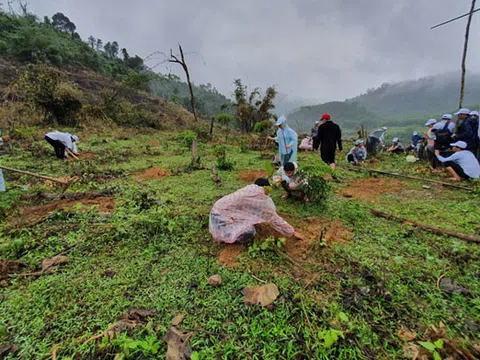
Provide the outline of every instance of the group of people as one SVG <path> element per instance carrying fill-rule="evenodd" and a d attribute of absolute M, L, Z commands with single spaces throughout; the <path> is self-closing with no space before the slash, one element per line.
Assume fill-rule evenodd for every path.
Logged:
<path fill-rule="evenodd" d="M 307 180 L 298 173 L 298 148 L 303 148 L 302 144 L 298 145 L 298 134 L 288 126 L 286 116 L 279 117 L 275 124 L 277 128 L 276 136 L 268 139 L 277 142 L 281 167 L 272 177 L 272 183 L 264 178 L 257 179 L 254 184 L 250 185 L 222 198 L 215 203 L 210 213 L 209 226 L 210 233 L 215 240 L 226 243 L 244 242 L 254 238 L 256 233 L 255 226 L 259 224 L 266 223 L 283 236 L 301 239 L 301 235 L 289 224 L 282 219 L 276 212 L 275 206 L 269 195 L 273 187 L 282 188 L 286 191 L 282 198 L 298 197 L 304 200 L 308 200 L 304 191 Z M 323 114 L 312 130 L 311 138 L 313 142 L 312 147 L 304 150 L 320 150 L 321 159 L 334 171 L 336 166 L 335 157 L 337 148 L 343 150 L 340 127 L 332 121 L 330 114 Z M 363 161 L 366 157 L 363 142 L 356 142 L 355 148 L 351 150 L 348 156 L 353 161 Z"/>
<path fill-rule="evenodd" d="M 439 122 L 433 118 L 428 120 L 424 125 L 429 128 L 425 133 L 425 142 L 424 147 L 426 155 L 434 168 L 441 166 L 445 167 L 452 176 L 452 180 L 457 181 L 473 179 L 480 177 L 480 139 L 479 112 L 463 108 L 456 113 L 457 119 L 455 124 L 452 114 L 444 114 Z M 416 152 L 420 151 L 419 145 Z"/>
<path fill-rule="evenodd" d="M 54 131 L 46 134 L 44 138 L 53 148 L 57 158 L 62 159 L 73 158 L 77 159 L 78 151 L 77 143 L 79 139 L 77 135 L 71 135 L 73 134 L 58 131 Z M 2 169 L 0 169 L 0 192 L 5 192 L 6 188 L 5 181 L 3 176 Z M 5 136 L 7 137 L 0 137 L 0 150 L 3 146 L 3 144 L 9 141 L 11 137 Z"/>
<path fill-rule="evenodd" d="M 222 198 L 216 202 L 211 211 L 209 225 L 210 233 L 215 240 L 226 243 L 244 242 L 254 238 L 256 234 L 255 225 L 263 223 L 267 223 L 279 233 L 287 237 L 302 238 L 300 234 L 276 213 L 275 205 L 269 195 L 273 187 L 283 188 L 286 192 L 281 198 L 287 198 L 298 195 L 305 200 L 303 189 L 307 180 L 299 175 L 297 147 L 306 151 L 320 151 L 321 159 L 334 171 L 336 167 L 335 157 L 337 148 L 343 150 L 340 127 L 332 121 L 329 114 L 324 114 L 315 124 L 310 133 L 298 147 L 298 134 L 286 124 L 287 120 L 285 116 L 280 117 L 275 124 L 277 128 L 276 136 L 268 139 L 277 142 L 281 167 L 272 177 L 272 184 L 265 178 L 256 179 L 255 183 Z M 452 123 L 452 115 L 445 114 L 439 122 L 432 118 L 425 124 L 430 129 L 425 133 L 427 150 L 433 153 L 436 160 L 444 166 L 452 176 L 452 180 L 480 178 L 480 166 L 476 156 L 480 150 L 478 112 L 461 109 L 456 113 L 458 120 L 456 124 Z M 384 146 L 387 127 L 383 127 L 369 134 L 366 145 L 363 139 L 355 140 L 355 146 L 348 152 L 346 159 L 349 164 L 358 165 L 364 163 L 368 153 L 374 154 L 378 146 Z M 419 152 L 423 137 L 417 131 L 412 134 L 412 143 L 406 150 L 398 138 L 394 138 L 391 145 L 385 151 L 398 154 L 411 151 Z"/>

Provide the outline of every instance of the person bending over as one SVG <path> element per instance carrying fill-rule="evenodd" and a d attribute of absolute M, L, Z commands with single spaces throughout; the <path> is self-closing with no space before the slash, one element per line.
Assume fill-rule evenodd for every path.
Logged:
<path fill-rule="evenodd" d="M 285 221 L 277 214 L 275 205 L 269 195 L 270 184 L 267 179 L 259 178 L 254 183 L 236 191 L 222 198 L 215 203 L 210 213 L 209 222 L 209 230 L 213 239 L 219 242 L 226 243 L 246 242 L 254 238 L 256 234 L 255 225 L 260 224 L 269 224 L 274 230 L 287 237 L 293 237 L 301 239 L 301 237 L 290 224 Z"/>

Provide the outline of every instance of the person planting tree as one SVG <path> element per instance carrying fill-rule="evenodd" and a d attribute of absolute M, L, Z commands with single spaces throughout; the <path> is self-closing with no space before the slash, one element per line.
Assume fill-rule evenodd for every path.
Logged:
<path fill-rule="evenodd" d="M 270 184 L 268 180 L 263 178 L 259 178 L 254 183 L 236 191 L 233 193 L 222 198 L 215 203 L 210 213 L 209 222 L 209 230 L 213 239 L 219 242 L 228 243 L 245 242 L 254 238 L 256 234 L 255 225 L 260 224 L 269 224 L 274 230 L 287 237 L 294 237 L 301 240 L 301 235 L 296 232 L 294 228 L 278 215 L 273 200 L 269 197 Z"/>

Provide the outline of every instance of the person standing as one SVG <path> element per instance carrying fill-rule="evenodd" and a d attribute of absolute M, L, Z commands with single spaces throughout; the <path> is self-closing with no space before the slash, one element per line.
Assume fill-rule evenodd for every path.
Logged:
<path fill-rule="evenodd" d="M 313 142 L 313 151 L 317 151 L 319 147 L 318 133 L 318 129 L 320 125 L 320 121 L 315 121 L 315 125 L 314 126 L 311 130 L 310 137 L 312 138 Z"/>
<path fill-rule="evenodd" d="M 323 114 L 321 118 L 321 124 L 318 129 L 318 135 L 320 146 L 320 150 L 321 158 L 325 163 L 329 165 L 334 172 L 336 168 L 335 155 L 337 147 L 337 143 L 340 151 L 344 150 L 343 149 L 341 135 L 341 130 L 339 126 L 332 121 L 329 114 Z"/>
<path fill-rule="evenodd" d="M 480 129 L 479 116 L 479 112 L 477 111 L 471 111 L 469 115 L 473 120 L 474 122 L 474 128 L 476 128 L 477 140 L 477 150 L 476 155 L 474 151 L 474 153 L 477 157 L 477 158 L 480 162 Z"/>
<path fill-rule="evenodd" d="M 433 127 L 437 124 L 437 120 L 435 119 L 429 119 L 425 124 L 428 128 L 428 130 L 424 133 L 426 136 L 427 141 L 426 150 L 426 156 L 432 167 L 432 168 L 436 168 L 438 160 L 436 158 L 434 154 L 435 148 L 435 132 L 433 131 Z"/>
<path fill-rule="evenodd" d="M 455 141 L 464 141 L 467 145 L 466 149 L 472 152 L 476 152 L 478 133 L 477 133 L 475 124 L 476 122 L 474 118 L 470 116 L 470 109 L 462 108 L 456 113 L 458 121 L 457 122 L 454 135 Z"/>
<path fill-rule="evenodd" d="M 2 169 L 0 169 L 0 192 L 5 192 L 6 190 L 6 186 L 5 181 L 3 175 Z M 4 137 L 0 137 L 0 148 L 2 148 L 4 143 L 8 142 L 10 139 L 9 135 Z"/>
<path fill-rule="evenodd" d="M 277 142 L 279 147 L 279 152 L 282 166 L 289 162 L 297 162 L 298 141 L 298 137 L 297 133 L 286 124 L 286 120 L 287 120 L 285 116 L 281 116 L 275 124 L 278 128 L 276 138 L 269 137 L 269 139 Z"/>

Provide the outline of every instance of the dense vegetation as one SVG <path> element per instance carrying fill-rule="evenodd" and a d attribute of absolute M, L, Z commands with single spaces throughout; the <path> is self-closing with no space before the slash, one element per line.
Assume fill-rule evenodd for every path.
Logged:
<path fill-rule="evenodd" d="M 76 31 L 76 26 L 66 15 L 58 13 L 51 18 L 45 17 L 42 22 L 34 15 L 27 12 L 22 16 L 0 12 L 0 56 L 8 56 L 27 63 L 41 63 L 63 68 L 74 66 L 85 67 L 95 71 L 123 81 L 131 87 L 141 90 L 149 91 L 154 95 L 179 104 L 190 110 L 188 86 L 175 75 L 164 75 L 154 73 L 138 55 L 130 56 L 126 48 L 120 48 L 118 41 L 105 42 L 91 35 L 85 42 Z M 194 91 L 199 115 L 208 119 L 221 113 L 223 104 L 229 105 L 230 101 L 210 84 L 194 86 Z"/>
<path fill-rule="evenodd" d="M 56 176 L 76 177 L 67 194 L 79 196 L 78 201 L 47 198 L 40 194 L 59 195 L 50 182 L 5 172 L 9 191 L 0 196 L 0 258 L 3 262 L 0 295 L 0 350 L 6 359 L 40 359 L 55 356 L 62 359 L 112 359 L 162 359 L 167 349 L 162 339 L 175 316 L 184 316 L 177 328 L 190 333 L 193 359 L 375 359 L 414 358 L 416 352 L 431 360 L 435 350 L 442 358 L 475 358 L 479 339 L 480 246 L 371 216 L 370 207 L 417 221 L 464 233 L 478 234 L 478 193 L 433 186 L 423 188 L 424 183 L 377 179 L 341 169 L 338 174 L 343 183 L 332 185 L 333 194 L 321 204 L 304 205 L 296 201 L 281 200 L 282 190 L 275 191 L 272 196 L 280 213 L 306 235 L 306 243 L 288 239 L 286 244 L 259 237 L 253 244 L 236 247 L 238 258 L 222 264 L 222 253 L 227 247 L 213 243 L 208 232 L 208 213 L 216 199 L 248 184 L 244 176 L 265 169 L 260 153 L 233 145 L 239 138 L 228 137 L 221 148 L 214 142 L 199 142 L 200 169 L 189 168 L 191 136 L 174 134 L 112 127 L 104 131 L 80 132 L 80 150 L 89 155 L 77 162 L 55 161 L 53 151 L 43 139 L 46 128 L 24 128 L 8 146 L 1 159 L 4 165 Z M 272 282 L 279 286 L 280 296 L 270 307 L 246 306 L 241 290 L 247 285 L 261 285 Z M 375 168 L 443 179 L 421 163 L 409 164 L 401 157 L 382 155 Z M 41 262 L 60 253 L 69 261 L 42 273 Z M 210 165 L 226 157 L 236 164 L 218 170 L 219 182 L 212 174 Z M 444 278 L 455 280 L 461 290 L 449 294 L 437 284 Z M 217 272 L 224 280 L 219 288 L 208 285 L 207 278 Z M 121 322 L 134 309 L 145 310 L 146 318 L 133 315 L 133 323 Z M 302 153 L 299 166 L 310 163 Z M 99 194 L 96 198 L 82 197 L 84 193 Z M 340 164 L 345 165 L 344 153 L 339 156 Z M 311 161 L 319 158 L 309 153 Z"/>

